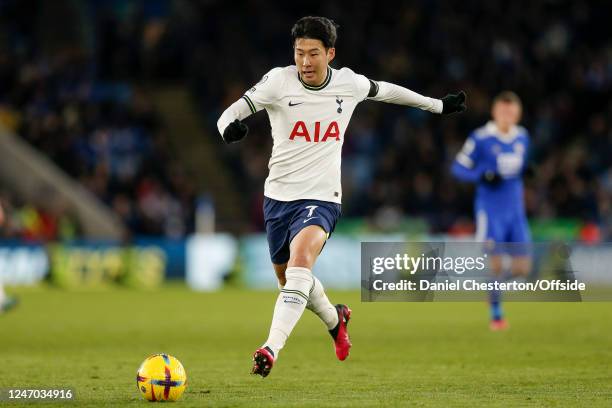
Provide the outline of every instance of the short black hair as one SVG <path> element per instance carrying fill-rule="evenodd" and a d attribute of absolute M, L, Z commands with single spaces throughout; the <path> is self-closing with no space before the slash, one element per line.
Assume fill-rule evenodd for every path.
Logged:
<path fill-rule="evenodd" d="M 307 16 L 299 19 L 292 28 L 291 33 L 293 46 L 298 38 L 317 39 L 321 41 L 326 49 L 334 47 L 337 37 L 337 31 L 338 25 L 332 20 L 325 17 L 311 16 Z"/>

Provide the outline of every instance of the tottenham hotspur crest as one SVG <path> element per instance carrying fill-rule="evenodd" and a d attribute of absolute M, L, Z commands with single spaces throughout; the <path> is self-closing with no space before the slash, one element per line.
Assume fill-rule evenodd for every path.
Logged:
<path fill-rule="evenodd" d="M 343 101 L 342 99 L 339 99 L 338 95 L 336 98 L 336 102 L 338 105 L 337 111 L 338 113 L 342 113 L 342 109 L 341 105 Z"/>

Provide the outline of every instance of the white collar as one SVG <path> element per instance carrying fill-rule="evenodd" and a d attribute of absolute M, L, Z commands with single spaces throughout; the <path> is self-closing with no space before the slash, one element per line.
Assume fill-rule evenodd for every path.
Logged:
<path fill-rule="evenodd" d="M 511 126 L 511 127 L 507 133 L 502 133 L 494 121 L 488 121 L 485 127 L 487 133 L 493 135 L 499 139 L 507 141 L 516 138 L 519 134 L 519 128 L 515 125 Z"/>

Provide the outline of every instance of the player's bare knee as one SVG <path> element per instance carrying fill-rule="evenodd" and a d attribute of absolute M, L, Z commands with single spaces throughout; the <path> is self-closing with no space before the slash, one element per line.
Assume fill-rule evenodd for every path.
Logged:
<path fill-rule="evenodd" d="M 490 263 L 491 273 L 495 276 L 500 276 L 502 272 L 503 268 L 503 264 L 502 259 L 500 256 L 496 255 L 490 258 Z"/>
<path fill-rule="evenodd" d="M 311 269 L 313 265 L 316 257 L 306 251 L 305 251 L 294 254 L 292 254 L 288 264 L 289 267 L 300 267 L 304 268 Z"/>
<path fill-rule="evenodd" d="M 512 275 L 516 277 L 526 277 L 529 275 L 531 268 L 531 264 L 530 260 L 520 259 L 522 260 L 515 261 L 513 262 L 512 267 Z"/>
<path fill-rule="evenodd" d="M 516 269 L 515 271 L 514 269 L 512 275 L 515 277 L 526 277 L 529 275 L 529 271 L 524 269 Z"/>

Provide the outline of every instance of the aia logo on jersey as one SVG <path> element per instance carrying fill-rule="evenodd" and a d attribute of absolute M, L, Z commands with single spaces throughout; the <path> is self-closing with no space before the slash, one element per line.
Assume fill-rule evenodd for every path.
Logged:
<path fill-rule="evenodd" d="M 311 134 L 303 121 L 297 121 L 294 126 L 289 138 L 291 140 L 296 140 L 296 138 L 303 138 L 307 142 L 324 142 L 330 139 L 340 141 L 340 132 L 338 124 L 336 121 L 332 121 L 327 127 L 321 138 L 321 122 L 315 122 L 313 131 Z"/>

